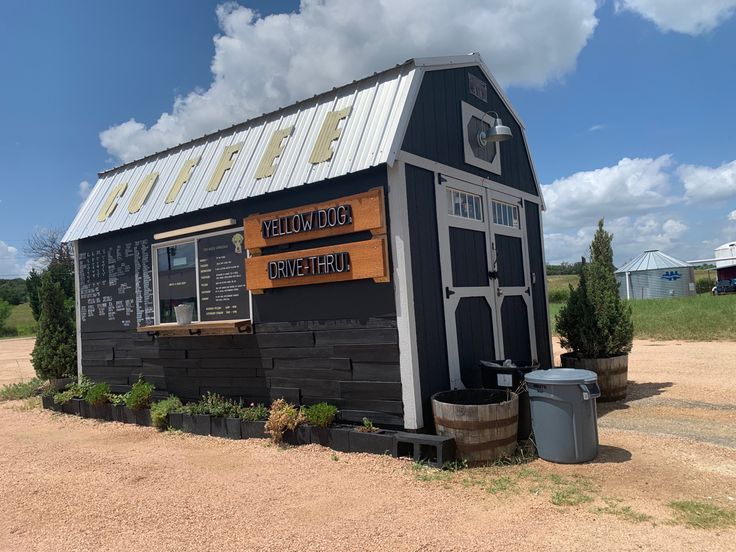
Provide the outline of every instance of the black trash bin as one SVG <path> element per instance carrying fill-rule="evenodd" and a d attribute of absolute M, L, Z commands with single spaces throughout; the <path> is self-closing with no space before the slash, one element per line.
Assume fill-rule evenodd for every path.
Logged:
<path fill-rule="evenodd" d="M 540 368 L 532 365 L 530 360 L 512 360 L 513 366 L 503 366 L 505 360 L 480 360 L 480 368 L 483 386 L 489 389 L 510 390 L 515 392 L 519 395 L 518 441 L 522 442 L 529 439 L 532 428 L 529 395 L 525 385 L 521 386 L 525 380 L 525 375 Z"/>

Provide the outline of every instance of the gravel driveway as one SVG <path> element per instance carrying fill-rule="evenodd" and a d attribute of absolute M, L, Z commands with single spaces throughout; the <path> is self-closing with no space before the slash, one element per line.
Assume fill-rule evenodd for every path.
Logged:
<path fill-rule="evenodd" d="M 601 408 L 601 453 L 593 464 L 562 466 L 538 460 L 523 465 L 440 472 L 386 457 L 337 453 L 314 445 L 280 449 L 260 440 L 234 442 L 74 418 L 35 409 L 22 402 L 0 404 L 0 550 L 568 550 L 733 550 L 736 529 L 693 529 L 674 522 L 671 500 L 698 500 L 736 510 L 736 450 L 733 443 L 733 397 L 736 375 L 736 345 L 725 342 L 693 344 L 636 342 L 631 368 L 632 398 L 620 408 Z"/>

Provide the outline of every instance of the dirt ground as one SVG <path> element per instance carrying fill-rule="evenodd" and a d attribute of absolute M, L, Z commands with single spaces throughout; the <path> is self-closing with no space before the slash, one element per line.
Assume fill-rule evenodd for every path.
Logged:
<path fill-rule="evenodd" d="M 22 338 L 0 339 L 0 386 L 10 383 L 22 381 L 27 381 L 36 375 L 30 361 L 30 354 L 33 348 L 35 341 L 34 337 Z"/>
<path fill-rule="evenodd" d="M 636 342 L 630 362 L 630 396 L 619 406 L 599 405 L 601 453 L 593 463 L 563 466 L 537 460 L 526 464 L 440 472 L 388 457 L 337 453 L 317 446 L 278 448 L 261 439 L 235 442 L 75 418 L 40 410 L 20 401 L 0 405 L 0 550 L 523 550 L 734 550 L 736 528 L 693 529 L 677 521 L 669 503 L 674 500 L 697 500 L 736 511 L 736 343 Z M 0 382 L 12 376 L 1 363 Z M 5 357 L 6 341 L 0 341 L 0 360 Z"/>

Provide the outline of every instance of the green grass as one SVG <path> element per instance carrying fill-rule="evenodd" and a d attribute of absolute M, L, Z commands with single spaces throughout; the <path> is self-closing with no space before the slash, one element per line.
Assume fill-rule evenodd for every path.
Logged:
<path fill-rule="evenodd" d="M 605 498 L 606 507 L 599 507 L 593 510 L 596 513 L 612 515 L 629 522 L 640 523 L 649 521 L 653 521 L 653 517 L 649 515 L 633 510 L 630 506 L 621 504 L 621 499 Z"/>
<path fill-rule="evenodd" d="M 26 399 L 35 396 L 39 387 L 43 382 L 37 378 L 34 378 L 26 382 L 21 382 L 9 384 L 0 387 L 0 401 Z"/>
<path fill-rule="evenodd" d="M 707 503 L 691 500 L 684 501 L 674 501 L 669 503 L 670 508 L 674 510 L 676 522 L 695 528 L 706 529 L 728 528 L 736 525 L 736 512 L 726 510 L 716 506 Z"/>
<path fill-rule="evenodd" d="M 547 281 L 548 292 L 563 289 L 568 289 L 569 285 L 577 286 L 578 280 L 578 275 L 555 275 L 553 276 L 548 276 Z"/>
<path fill-rule="evenodd" d="M 661 340 L 681 340 L 704 341 L 731 340 L 736 337 L 736 295 L 716 296 L 702 294 L 697 296 L 631 301 L 635 335 L 636 338 Z M 555 316 L 563 305 L 550 303 L 550 314 L 551 326 L 555 334 Z"/>
<path fill-rule="evenodd" d="M 33 318 L 30 304 L 25 303 L 11 307 L 12 311 L 4 326 L 0 331 L 0 337 L 11 337 L 32 336 L 36 334 L 37 324 Z"/>

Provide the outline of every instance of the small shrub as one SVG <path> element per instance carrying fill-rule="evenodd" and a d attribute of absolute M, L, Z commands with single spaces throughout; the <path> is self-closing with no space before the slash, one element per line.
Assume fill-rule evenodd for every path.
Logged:
<path fill-rule="evenodd" d="M 706 277 L 701 277 L 696 280 L 695 286 L 697 294 L 710 294 L 712 291 L 712 289 L 715 285 L 715 281 L 710 278 Z"/>
<path fill-rule="evenodd" d="M 366 417 L 364 417 L 362 421 L 362 425 L 358 427 L 358 431 L 362 432 L 371 433 L 379 431 L 379 429 L 373 424 L 371 420 Z"/>
<path fill-rule="evenodd" d="M 86 389 L 83 397 L 86 402 L 91 405 L 98 406 L 109 402 L 110 388 L 108 384 L 104 382 L 99 382 Z"/>
<path fill-rule="evenodd" d="M 55 404 L 62 405 L 68 403 L 71 399 L 75 398 L 75 394 L 74 390 L 70 389 L 66 389 L 66 390 L 58 392 L 53 396 L 53 400 Z"/>
<path fill-rule="evenodd" d="M 322 402 L 310 406 L 303 409 L 303 414 L 307 423 L 314 426 L 323 428 L 329 426 L 334 420 L 338 411 L 337 407 L 324 402 Z"/>
<path fill-rule="evenodd" d="M 15 400 L 30 398 L 38 393 L 43 382 L 39 378 L 34 378 L 26 382 L 21 382 L 9 384 L 0 387 L 0 401 Z"/>
<path fill-rule="evenodd" d="M 235 414 L 238 407 L 233 401 L 215 393 L 208 392 L 207 394 L 203 396 L 199 402 L 199 413 L 219 417 L 227 417 Z"/>
<path fill-rule="evenodd" d="M 108 398 L 109 402 L 113 405 L 120 406 L 126 404 L 126 400 L 127 394 L 121 394 L 109 393 Z"/>
<path fill-rule="evenodd" d="M 549 291 L 548 298 L 550 303 L 555 303 L 559 304 L 567 302 L 570 296 L 570 289 L 566 288 L 562 288 Z"/>
<path fill-rule="evenodd" d="M 155 386 L 152 384 L 147 382 L 141 377 L 136 383 L 132 385 L 131 389 L 125 396 L 125 405 L 132 410 L 141 410 L 149 407 L 151 403 L 151 399 Z"/>
<path fill-rule="evenodd" d="M 168 415 L 173 412 L 177 412 L 182 410 L 182 401 L 177 397 L 173 395 L 155 403 L 151 407 L 151 419 L 153 426 L 162 429 L 166 429 L 168 426 Z"/>
<path fill-rule="evenodd" d="M 267 420 L 269 416 L 269 410 L 262 404 L 256 404 L 251 403 L 251 405 L 247 407 L 240 406 L 237 411 L 237 416 L 246 421 L 260 421 Z"/>
<path fill-rule="evenodd" d="M 303 415 L 297 407 L 288 403 L 283 399 L 278 399 L 272 403 L 269 413 L 269 416 L 265 426 L 266 431 L 270 436 L 274 443 L 281 443 L 283 439 L 283 434 L 288 430 L 293 430 L 303 422 Z"/>

